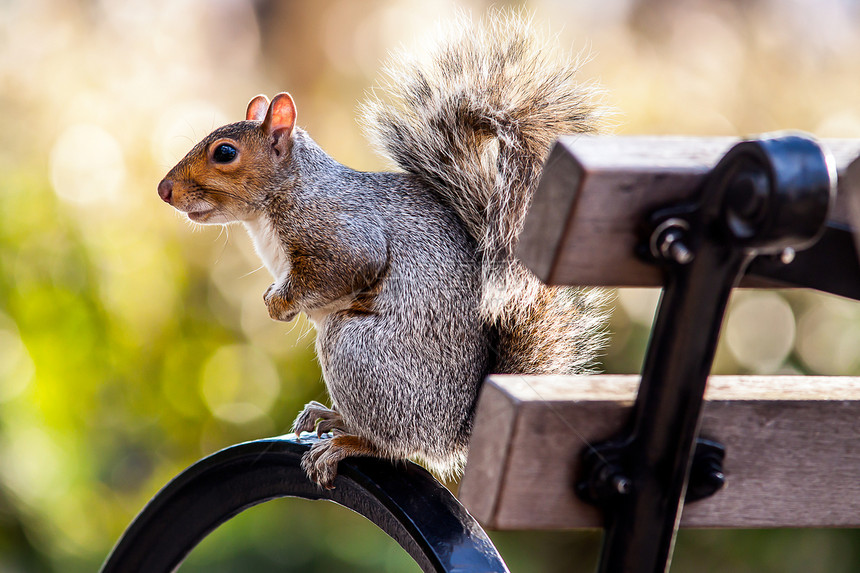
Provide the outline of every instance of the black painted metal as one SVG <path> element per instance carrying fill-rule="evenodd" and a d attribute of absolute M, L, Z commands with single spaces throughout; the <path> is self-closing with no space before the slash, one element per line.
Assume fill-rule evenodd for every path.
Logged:
<path fill-rule="evenodd" d="M 774 281 L 778 285 L 789 287 L 802 287 L 811 288 L 860 301 L 860 261 L 852 230 L 834 223 L 828 223 L 825 232 L 815 245 L 803 251 L 797 253 L 789 264 L 782 263 L 779 256 L 758 257 L 752 261 L 747 270 L 747 274 L 763 277 Z"/>
<path fill-rule="evenodd" d="M 574 486 L 579 497 L 595 505 L 603 505 L 612 501 L 615 497 L 628 493 L 632 482 L 622 469 L 623 459 L 623 450 L 614 443 L 604 443 L 596 445 L 584 452 L 583 475 Z M 685 498 L 685 503 L 691 503 L 710 496 L 718 491 L 726 484 L 722 466 L 725 455 L 725 447 L 718 442 L 700 437 L 696 440 Z"/>
<path fill-rule="evenodd" d="M 507 572 L 507 568 L 487 535 L 450 492 L 423 469 L 412 463 L 393 464 L 382 460 L 363 458 L 348 459 L 340 463 L 334 489 L 324 490 L 309 482 L 300 466 L 300 459 L 312 440 L 302 439 L 301 443 L 283 437 L 259 440 L 232 446 L 201 460 L 181 473 L 154 497 L 127 529 L 101 568 L 101 573 L 166 573 L 175 570 L 194 547 L 213 529 L 245 509 L 269 500 L 282 497 L 329 500 L 362 514 L 396 540 L 425 571 L 478 571 Z"/>
<path fill-rule="evenodd" d="M 725 457 L 725 448 L 721 443 L 699 437 L 696 442 L 685 496 L 684 503 L 691 503 L 709 497 L 721 489 L 725 484 L 726 477 L 723 471 L 723 461 Z"/>
<path fill-rule="evenodd" d="M 645 239 L 652 261 L 664 266 L 666 280 L 647 354 L 638 395 L 626 430 L 618 437 L 583 452 L 584 479 L 577 488 L 584 498 L 603 507 L 606 527 L 599 573 L 661 572 L 667 570 L 685 494 L 707 377 L 710 370 L 728 297 L 749 261 L 758 254 L 778 254 L 789 248 L 800 250 L 813 244 L 821 234 L 835 189 L 835 173 L 830 159 L 814 141 L 797 135 L 740 143 L 731 149 L 706 179 L 696 204 L 671 206 L 656 213 L 649 222 Z"/>

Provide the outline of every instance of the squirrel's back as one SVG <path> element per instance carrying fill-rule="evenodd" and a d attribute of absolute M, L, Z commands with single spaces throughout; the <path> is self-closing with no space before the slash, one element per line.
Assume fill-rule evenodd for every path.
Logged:
<path fill-rule="evenodd" d="M 593 292 L 544 286 L 514 258 L 515 245 L 550 145 L 561 134 L 594 132 L 600 115 L 591 90 L 573 81 L 578 65 L 533 34 L 524 18 L 497 13 L 477 30 L 464 21 L 437 48 L 426 51 L 427 63 L 405 60 L 395 66 L 387 104 L 376 98 L 366 107 L 366 120 L 377 142 L 406 173 L 386 174 L 358 173 L 334 162 L 296 124 L 296 105 L 289 93 L 256 97 L 249 103 L 245 120 L 215 130 L 186 155 L 158 185 L 158 196 L 196 222 L 222 224 L 241 221 L 248 229 L 274 281 L 263 297 L 271 318 L 287 322 L 303 311 L 318 325 L 317 348 L 334 409 L 311 401 L 296 420 L 295 432 L 339 430 L 333 438 L 315 443 L 301 464 L 315 483 L 332 486 L 338 461 L 354 454 L 393 458 L 422 457 L 443 474 L 464 461 L 478 390 L 487 371 L 527 373 L 573 373 L 587 369 L 600 343 L 603 318 Z"/>
<path fill-rule="evenodd" d="M 528 373 L 575 373 L 587 369 L 601 343 L 600 330 L 604 320 L 599 308 L 601 295 L 597 292 L 545 287 L 514 259 L 516 244 L 549 148 L 559 135 L 597 132 L 602 110 L 595 87 L 575 81 L 580 59 L 561 52 L 556 44 L 536 34 L 531 21 L 517 14 L 502 11 L 493 13 L 477 26 L 463 17 L 435 47 L 398 56 L 386 68 L 388 80 L 363 107 L 364 125 L 375 146 L 404 170 L 423 180 L 445 203 L 452 207 L 480 246 L 483 282 L 481 309 L 484 318 L 498 329 L 500 337 L 497 371 Z"/>

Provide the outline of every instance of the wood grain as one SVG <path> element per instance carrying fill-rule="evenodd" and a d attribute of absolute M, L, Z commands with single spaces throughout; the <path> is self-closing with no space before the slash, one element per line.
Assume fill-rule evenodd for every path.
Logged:
<path fill-rule="evenodd" d="M 701 435 L 726 444 L 726 487 L 712 497 L 685 506 L 681 527 L 859 527 L 860 519 L 860 377 L 808 377 L 716 376 L 709 379 Z M 600 375 L 565 377 L 498 376 L 491 376 L 484 387 L 479 404 L 468 464 L 460 489 L 460 500 L 485 526 L 498 529 L 545 529 L 601 527 L 601 516 L 595 508 L 580 501 L 573 493 L 581 451 L 585 446 L 613 436 L 620 430 L 635 397 L 639 376 Z"/>
<path fill-rule="evenodd" d="M 518 257 L 548 284 L 607 286 L 660 286 L 662 282 L 658 269 L 634 258 L 638 226 L 656 208 L 693 197 L 704 177 L 738 139 L 733 138 L 572 136 L 561 138 L 550 153 L 519 243 Z M 824 145 L 832 153 L 838 174 L 844 176 L 850 163 L 860 156 L 860 140 L 824 140 Z M 850 223 L 846 185 L 840 176 L 840 191 L 830 219 L 846 226 Z"/>

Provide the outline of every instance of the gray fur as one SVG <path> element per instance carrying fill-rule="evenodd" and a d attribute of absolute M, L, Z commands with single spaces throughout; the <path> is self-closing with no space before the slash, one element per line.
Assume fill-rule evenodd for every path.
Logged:
<path fill-rule="evenodd" d="M 497 12 L 479 29 L 463 23 L 422 63 L 401 59 L 386 91 L 389 103 L 375 97 L 365 106 L 365 123 L 376 144 L 404 170 L 399 173 L 362 173 L 337 164 L 299 127 L 272 152 L 273 134 L 258 120 L 243 121 L 214 131 L 164 178 L 174 191 L 161 197 L 200 221 L 245 223 L 264 262 L 276 280 L 264 296 L 271 317 L 285 321 L 304 311 L 317 326 L 316 347 L 334 411 L 312 402 L 296 420 L 296 430 L 312 429 L 318 420 L 336 436 L 315 444 L 302 463 L 313 481 L 330 487 L 339 460 L 350 455 L 371 455 L 397 459 L 419 457 L 441 475 L 455 474 L 464 463 L 479 387 L 488 372 L 566 373 L 587 371 L 602 341 L 603 314 L 598 311 L 600 296 L 592 292 L 545 287 L 513 257 L 516 244 L 549 145 L 559 134 L 593 132 L 599 116 L 592 91 L 572 81 L 578 65 L 532 33 L 529 21 Z M 209 161 L 206 150 L 222 137 L 232 138 L 241 150 L 240 161 L 224 170 Z"/>
<path fill-rule="evenodd" d="M 482 276 L 481 314 L 501 332 L 498 371 L 528 373 L 576 373 L 588 370 L 603 341 L 600 331 L 605 318 L 599 311 L 604 296 L 598 291 L 544 288 L 515 258 L 516 245 L 549 147 L 560 134 L 591 133 L 597 131 L 604 109 L 597 100 L 600 91 L 575 79 L 581 61 L 559 51 L 557 44 L 539 35 L 528 18 L 503 11 L 493 12 L 478 26 L 463 17 L 451 27 L 446 38 L 422 54 L 423 59 L 410 52 L 395 56 L 387 68 L 388 81 L 363 105 L 363 125 L 375 146 L 404 170 L 422 179 L 462 220 L 469 234 L 478 242 Z M 535 323 L 542 323 L 543 345 L 532 345 Z"/>
<path fill-rule="evenodd" d="M 386 458 L 420 457 L 441 474 L 463 465 L 478 387 L 490 368 L 491 330 L 479 314 L 480 266 L 475 243 L 454 213 L 440 202 L 423 182 L 410 174 L 355 172 L 330 160 L 302 130 L 296 130 L 290 163 L 292 174 L 288 194 L 280 187 L 265 200 L 285 244 L 296 244 L 296 237 L 303 237 L 302 255 L 313 255 L 336 274 L 357 276 L 347 281 L 356 288 L 346 297 L 325 287 L 302 298 L 297 308 L 311 315 L 317 329 L 316 347 L 332 402 L 350 433 L 369 439 Z M 368 312 L 346 309 L 354 300 L 365 300 Z M 334 312 L 319 311 L 334 306 Z M 352 260 L 360 252 L 361 260 Z"/>

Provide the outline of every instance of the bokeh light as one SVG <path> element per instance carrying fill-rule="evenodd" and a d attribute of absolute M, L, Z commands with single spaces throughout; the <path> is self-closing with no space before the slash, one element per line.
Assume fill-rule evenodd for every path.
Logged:
<path fill-rule="evenodd" d="M 103 129 L 95 125 L 79 124 L 67 128 L 58 138 L 51 151 L 51 172 L 54 189 L 61 199 L 86 206 L 93 207 L 117 201 L 126 173 L 122 152 L 119 144 L 113 136 Z"/>
<path fill-rule="evenodd" d="M 6 316 L 0 313 L 0 378 L 3 382 L 0 386 L 0 402 L 6 402 L 22 394 L 30 384 L 35 371 L 33 361 L 20 337 L 15 324 Z"/>
<path fill-rule="evenodd" d="M 202 395 L 206 404 L 214 415 L 223 420 L 238 424 L 246 423 L 264 417 L 275 402 L 280 390 L 277 371 L 273 362 L 259 349 L 246 345 L 229 345 L 217 349 L 205 362 L 202 370 L 200 386 Z"/>
<path fill-rule="evenodd" d="M 834 298 L 815 302 L 804 311 L 799 322 L 800 335 L 796 347 L 800 358 L 811 371 L 818 374 L 856 375 L 860 366 L 860 311 L 854 303 Z"/>
<path fill-rule="evenodd" d="M 386 167 L 364 139 L 355 112 L 388 52 L 421 37 L 460 10 L 478 15 L 492 4 L 489 0 L 321 0 L 315 3 L 251 0 L 116 2 L 105 0 L 13 0 L 0 3 L 0 138 L 0 162 L 0 571 L 55 572 L 94 571 L 141 506 L 176 473 L 202 456 L 234 443 L 286 432 L 304 402 L 326 398 L 313 347 L 313 327 L 303 316 L 288 325 L 270 320 L 260 297 L 271 281 L 243 229 L 194 226 L 159 200 L 155 188 L 168 169 L 214 126 L 243 119 L 247 102 L 258 93 L 292 92 L 298 106 L 298 121 L 335 159 L 360 170 Z M 535 24 L 554 33 L 570 52 L 591 51 L 581 78 L 600 82 L 615 113 L 610 129 L 619 134 L 739 135 L 796 128 L 829 137 L 860 137 L 860 6 L 843 0 L 791 1 L 532 0 L 502 3 L 535 13 Z M 408 571 L 408 557 L 369 524 L 325 505 L 284 502 L 243 515 L 194 552 L 182 571 Z M 859 374 L 860 313 L 855 302 L 800 291 L 741 292 L 734 295 L 714 370 L 721 373 Z M 852 531 L 800 532 L 682 532 L 673 571 L 749 571 L 858 571 L 860 539 Z M 568 571 L 573 560 L 591 571 L 599 541 L 593 532 L 492 533 L 513 571 Z M 603 364 L 610 373 L 638 372 L 659 296 L 659 289 L 620 289 L 612 318 L 612 341 Z"/>
<path fill-rule="evenodd" d="M 784 299 L 774 292 L 756 292 L 742 291 L 735 294 L 731 311 L 724 330 L 724 340 L 739 365 L 752 373 L 759 374 L 771 374 L 777 371 L 784 362 L 793 348 L 795 340 L 795 318 L 791 307 Z"/>

